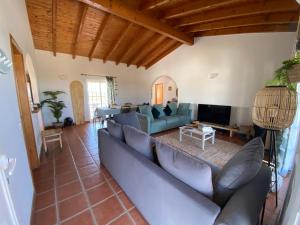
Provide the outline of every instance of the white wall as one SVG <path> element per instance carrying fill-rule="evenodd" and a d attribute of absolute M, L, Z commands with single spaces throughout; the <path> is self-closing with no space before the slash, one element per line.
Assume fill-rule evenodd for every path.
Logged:
<path fill-rule="evenodd" d="M 68 94 L 62 97 L 68 107 L 64 109 L 62 119 L 69 116 L 73 117 L 72 107 L 69 88 L 70 84 L 73 80 L 80 80 L 83 84 L 86 93 L 86 77 L 80 75 L 81 73 L 90 74 L 94 74 L 106 76 L 117 76 L 118 89 L 116 101 L 117 104 L 121 104 L 127 102 L 131 102 L 135 104 L 139 104 L 145 102 L 149 102 L 151 91 L 145 90 L 145 85 L 147 85 L 147 79 L 144 73 L 144 68 L 138 69 L 134 67 L 128 67 L 124 64 L 120 64 L 117 66 L 112 62 L 103 63 L 102 61 L 93 59 L 91 62 L 85 57 L 77 57 L 73 60 L 71 55 L 63 54 L 58 53 L 55 58 L 52 53 L 47 51 L 36 50 L 36 67 L 39 75 L 38 80 L 41 98 L 43 98 L 42 92 L 48 90 L 63 90 Z M 45 124 L 50 125 L 53 121 L 53 117 L 47 108 L 43 108 L 43 116 Z M 89 120 L 88 102 L 85 98 L 85 119 Z"/>
<path fill-rule="evenodd" d="M 229 105 L 233 106 L 231 123 L 244 124 L 251 124 L 250 110 L 253 103 L 256 91 L 263 87 L 266 81 L 272 78 L 275 70 L 280 66 L 281 62 L 291 56 L 295 37 L 295 33 L 261 33 L 257 34 L 245 34 L 197 38 L 193 46 L 183 45 L 145 72 L 149 78 L 147 87 L 151 90 L 151 85 L 157 77 L 164 75 L 172 77 L 177 84 L 179 95 L 179 102 L 188 102 L 196 104 L 200 103 L 205 104 Z M 212 72 L 220 74 L 214 79 L 207 78 Z"/>
<path fill-rule="evenodd" d="M 17 165 L 13 176 L 11 176 L 9 185 L 16 211 L 20 224 L 25 225 L 29 225 L 34 189 L 26 151 L 23 134 L 21 122 L 18 105 L 14 76 L 12 69 L 10 73 L 6 75 L 0 74 L 0 122 L 1 126 L 0 133 L 0 154 L 5 154 L 10 157 L 17 157 Z M 11 60 L 11 51 L 10 47 L 9 34 L 13 34 L 12 35 L 22 50 L 25 59 L 26 55 L 30 56 L 34 59 L 33 43 L 26 11 L 25 1 L 21 0 L 1 0 L 0 5 L 0 47 Z M 35 75 L 32 62 L 25 61 L 26 69 L 34 79 Z M 38 122 L 37 115 L 33 115 L 35 131 L 39 133 L 39 127 L 41 126 Z M 39 136 L 36 132 L 36 139 Z M 40 142 L 38 139 L 37 141 L 38 145 Z"/>

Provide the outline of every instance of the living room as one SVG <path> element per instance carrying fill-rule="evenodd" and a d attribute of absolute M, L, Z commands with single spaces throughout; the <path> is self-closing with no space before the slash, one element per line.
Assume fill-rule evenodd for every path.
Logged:
<path fill-rule="evenodd" d="M 273 140 L 271 131 L 262 135 L 254 124 L 269 130 L 273 129 L 258 122 L 253 113 L 259 108 L 255 104 L 259 92 L 269 83 L 280 87 L 287 84 L 278 82 L 278 71 L 286 60 L 298 65 L 296 52 L 298 36 L 299 4 L 293 0 L 282 2 L 278 0 L 259 1 L 191 1 L 185 0 L 171 1 L 133 0 L 125 1 L 27 0 L 12 1 L 4 0 L 0 8 L 0 32 L 1 66 L 0 70 L 1 112 L 2 121 L 0 154 L 4 161 L 8 161 L 3 177 L 3 192 L 9 193 L 3 202 L 5 206 L 0 216 L 8 224 L 193 224 L 201 220 L 200 224 L 299 224 L 299 206 L 296 201 L 299 179 L 299 167 L 295 162 L 299 136 L 298 111 L 293 100 L 287 101 L 294 106 L 292 119 L 286 114 L 285 118 L 290 120 L 276 134 L 281 142 L 276 144 L 279 158 L 268 158 Z M 210 172 L 209 185 L 227 162 L 239 155 L 243 146 L 257 136 L 263 136 L 265 156 L 260 161 L 259 168 L 266 166 L 263 182 L 254 186 L 258 191 L 249 198 L 232 197 L 232 202 L 221 203 L 201 188 Z M 183 168 L 178 174 L 163 165 L 162 155 L 158 155 L 159 172 L 155 166 L 149 171 L 135 165 L 146 160 L 133 153 L 138 160 L 134 162 L 131 155 L 113 155 L 127 147 L 120 147 L 108 134 L 118 121 L 126 128 L 133 113 L 146 140 L 156 142 L 157 152 L 161 148 L 160 143 L 165 143 L 184 153 L 178 160 L 188 160 L 190 165 L 177 164 Z M 185 170 L 198 176 L 195 168 L 188 167 L 198 162 L 200 157 L 203 171 L 210 167 L 200 183 L 195 179 L 185 179 L 187 175 Z M 58 98 L 61 109 L 54 113 L 47 101 L 54 91 L 59 91 Z M 139 140 L 137 131 L 122 127 L 122 137 L 128 145 L 130 136 L 135 136 L 134 142 Z M 53 143 L 48 143 L 46 135 L 54 128 L 59 131 Z M 154 192 L 148 188 L 153 186 L 158 196 L 154 198 L 138 196 L 145 191 Z M 243 183 L 246 195 L 256 181 Z M 217 116 L 211 109 L 216 106 L 221 108 L 222 113 Z M 283 174 L 273 172 L 278 162 L 278 171 L 288 170 Z M 298 96 L 296 92 L 286 88 L 293 98 Z M 203 127 L 211 129 L 207 136 L 203 135 Z M 141 148 L 148 145 L 141 140 L 137 148 Z M 230 207 L 241 207 L 235 215 Z M 269 180 L 273 181 L 268 190 L 264 189 Z M 293 109 L 285 104 L 284 112 Z M 71 126 L 60 129 L 64 122 Z M 163 85 L 165 78 L 171 83 Z M 108 149 L 114 149 L 116 153 L 109 153 Z M 163 195 L 163 189 L 170 191 Z M 159 178 L 151 175 L 153 171 Z"/>

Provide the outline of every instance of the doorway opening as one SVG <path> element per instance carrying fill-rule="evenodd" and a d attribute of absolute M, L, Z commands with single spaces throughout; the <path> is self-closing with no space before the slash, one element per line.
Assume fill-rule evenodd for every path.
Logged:
<path fill-rule="evenodd" d="M 107 84 L 106 79 L 88 79 L 87 82 L 88 100 L 90 115 L 90 119 L 93 119 L 95 111 L 98 108 L 108 107 L 108 103 Z"/>
<path fill-rule="evenodd" d="M 151 104 L 160 104 L 165 105 L 169 102 L 177 102 L 178 100 L 178 90 L 177 85 L 173 79 L 168 76 L 160 76 L 160 77 L 156 79 L 152 85 Z"/>
<path fill-rule="evenodd" d="M 29 96 L 27 83 L 27 79 L 25 71 L 24 60 L 22 52 L 15 40 L 10 35 L 10 40 L 12 55 L 12 59 L 15 79 L 18 102 L 20 114 L 24 137 L 30 168 L 33 169 L 39 167 L 39 161 L 36 146 L 35 137 L 32 120 L 31 113 L 31 109 L 29 100 Z"/>

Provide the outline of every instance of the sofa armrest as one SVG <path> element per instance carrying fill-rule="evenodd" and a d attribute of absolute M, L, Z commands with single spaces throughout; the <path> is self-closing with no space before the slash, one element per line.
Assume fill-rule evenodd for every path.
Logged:
<path fill-rule="evenodd" d="M 261 169 L 254 179 L 249 183 L 245 185 L 234 193 L 234 194 L 227 203 L 219 215 L 214 225 L 249 225 L 258 224 L 260 213 L 265 200 L 270 188 L 271 178 L 271 171 L 267 166 L 263 165 Z"/>
<path fill-rule="evenodd" d="M 137 113 L 138 119 L 139 120 L 142 131 L 146 132 L 146 133 L 150 134 L 150 131 L 151 121 L 150 117 L 146 115 L 141 113 Z"/>

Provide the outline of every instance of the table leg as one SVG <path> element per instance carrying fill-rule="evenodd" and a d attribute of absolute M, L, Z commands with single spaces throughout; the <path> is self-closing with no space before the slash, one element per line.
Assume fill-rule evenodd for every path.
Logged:
<path fill-rule="evenodd" d="M 45 138 L 43 138 L 43 141 L 45 153 L 47 153 L 47 146 Z"/>
<path fill-rule="evenodd" d="M 62 139 L 61 135 L 59 135 L 60 141 L 59 139 L 60 143 L 60 147 L 62 151 Z"/>
<path fill-rule="evenodd" d="M 216 143 L 215 142 L 215 130 L 212 135 L 213 135 L 212 138 L 212 144 Z"/>
<path fill-rule="evenodd" d="M 180 142 L 182 142 L 182 129 L 180 129 L 180 133 L 179 138 Z"/>
<path fill-rule="evenodd" d="M 204 150 L 205 140 L 205 134 L 202 134 L 202 150 Z"/>

